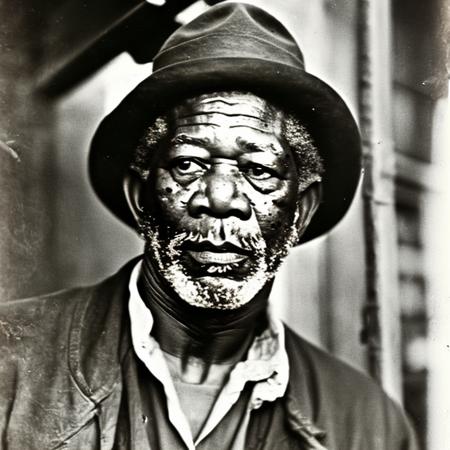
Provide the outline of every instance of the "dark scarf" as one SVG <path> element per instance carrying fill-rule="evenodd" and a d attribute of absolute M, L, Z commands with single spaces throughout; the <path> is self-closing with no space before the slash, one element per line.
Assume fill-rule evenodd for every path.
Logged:
<path fill-rule="evenodd" d="M 158 341 L 162 349 L 166 352 L 182 358 L 189 356 L 197 357 L 208 363 L 234 362 L 240 359 L 248 348 L 254 336 L 262 331 L 267 325 L 267 311 L 268 297 L 272 283 L 267 283 L 264 287 L 249 303 L 235 310 L 220 310 L 197 307 L 190 305 L 180 298 L 168 284 L 159 274 L 147 255 L 143 260 L 142 275 L 138 282 L 138 288 L 142 297 L 153 314 L 155 321 L 152 334 Z"/>

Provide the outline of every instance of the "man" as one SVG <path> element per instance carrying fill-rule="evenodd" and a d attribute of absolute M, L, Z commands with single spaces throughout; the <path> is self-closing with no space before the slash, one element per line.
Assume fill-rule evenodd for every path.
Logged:
<path fill-rule="evenodd" d="M 331 88 L 304 70 L 302 55 L 293 38 L 277 20 L 254 6 L 230 3 L 216 6 L 171 35 L 155 58 L 153 74 L 138 86 L 99 127 L 90 150 L 90 174 L 94 190 L 111 211 L 138 231 L 145 241 L 144 258 L 130 262 L 117 274 L 98 285 L 5 304 L 1 308 L 2 358 L 0 380 L 1 442 L 4 449 L 297 449 L 395 450 L 416 448 L 401 411 L 370 380 L 296 336 L 269 312 L 267 300 L 276 270 L 291 247 L 323 234 L 340 220 L 350 205 L 360 174 L 360 148 L 357 128 L 344 102 Z"/>

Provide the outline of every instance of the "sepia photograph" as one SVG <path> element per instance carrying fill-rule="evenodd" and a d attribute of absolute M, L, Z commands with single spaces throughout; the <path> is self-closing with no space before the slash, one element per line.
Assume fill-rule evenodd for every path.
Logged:
<path fill-rule="evenodd" d="M 450 3 L 445 0 L 56 0 L 0 0 L 0 450 L 450 450 L 450 108 L 449 95 Z"/>

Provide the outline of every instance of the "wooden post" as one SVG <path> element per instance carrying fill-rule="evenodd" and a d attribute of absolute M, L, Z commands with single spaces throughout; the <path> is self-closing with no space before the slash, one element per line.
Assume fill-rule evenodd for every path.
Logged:
<path fill-rule="evenodd" d="M 362 312 L 363 326 L 361 334 L 362 342 L 367 346 L 367 363 L 370 374 L 394 397 L 401 398 L 400 377 L 400 329 L 398 291 L 397 240 L 394 193 L 395 155 L 392 141 L 391 98 L 391 76 L 390 61 L 391 49 L 390 0 L 359 0 L 358 40 L 359 46 L 359 112 L 362 137 L 365 174 L 363 186 L 367 298 Z"/>

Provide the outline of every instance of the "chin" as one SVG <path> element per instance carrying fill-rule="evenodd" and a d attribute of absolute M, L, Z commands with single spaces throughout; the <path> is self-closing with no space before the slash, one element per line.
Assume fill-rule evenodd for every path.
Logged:
<path fill-rule="evenodd" d="M 189 276 L 180 265 L 175 264 L 163 270 L 163 275 L 180 298 L 189 304 L 197 307 L 224 310 L 230 310 L 239 308 L 251 301 L 263 287 L 273 276 L 267 270 L 267 266 L 264 262 L 256 272 L 250 275 L 241 280 L 234 279 L 223 276 L 210 276 L 210 275 L 198 277 Z"/>

